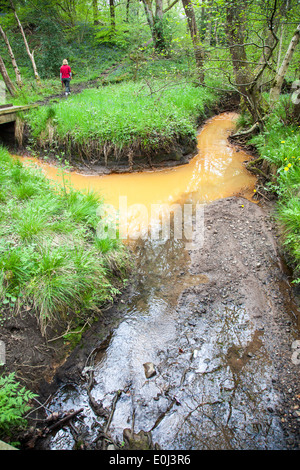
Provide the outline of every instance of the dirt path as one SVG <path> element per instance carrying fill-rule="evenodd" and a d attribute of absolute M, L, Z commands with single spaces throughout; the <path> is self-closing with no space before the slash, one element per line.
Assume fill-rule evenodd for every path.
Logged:
<path fill-rule="evenodd" d="M 83 82 L 77 83 L 70 82 L 71 90 L 71 94 L 77 94 L 88 88 L 93 88 L 101 86 L 101 85 L 109 75 L 123 65 L 115 64 L 101 73 L 100 76 L 95 79 L 88 80 Z M 61 93 L 57 93 L 48 96 L 41 100 L 36 101 L 36 102 L 32 104 L 44 105 L 48 105 L 50 101 L 57 100 L 66 99 L 69 97 L 65 96 L 64 89 L 62 89 Z"/>

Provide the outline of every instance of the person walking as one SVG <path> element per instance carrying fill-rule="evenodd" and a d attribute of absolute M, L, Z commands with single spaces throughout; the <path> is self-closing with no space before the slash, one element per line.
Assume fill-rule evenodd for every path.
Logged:
<path fill-rule="evenodd" d="M 66 90 L 65 93 L 67 97 L 70 93 L 71 92 L 70 87 L 70 82 L 72 78 L 72 74 L 70 66 L 69 67 L 68 62 L 65 58 L 63 61 L 63 63 L 60 69 L 60 79 L 62 83 L 65 87 Z"/>

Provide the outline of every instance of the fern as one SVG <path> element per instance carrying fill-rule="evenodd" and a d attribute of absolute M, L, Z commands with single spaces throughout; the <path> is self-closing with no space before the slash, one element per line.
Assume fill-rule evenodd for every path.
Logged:
<path fill-rule="evenodd" d="M 7 376 L 0 376 L 0 437 L 10 436 L 15 428 L 23 427 L 26 426 L 27 422 L 23 416 L 30 408 L 29 403 L 36 395 L 30 391 L 25 389 L 25 387 L 21 387 L 19 382 L 15 381 L 15 373 L 12 373 Z"/>

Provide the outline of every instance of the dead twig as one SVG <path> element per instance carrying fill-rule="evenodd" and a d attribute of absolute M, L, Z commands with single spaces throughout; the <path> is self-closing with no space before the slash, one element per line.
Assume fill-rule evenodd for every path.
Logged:
<path fill-rule="evenodd" d="M 103 434 L 104 434 L 104 438 L 102 444 L 103 451 L 105 448 L 105 443 L 107 436 L 110 441 L 111 439 L 107 434 L 113 417 L 115 410 L 116 404 L 118 400 L 122 393 L 122 390 L 118 390 L 115 395 L 113 400 L 112 405 L 111 411 L 107 422 L 105 426 Z"/>
<path fill-rule="evenodd" d="M 62 427 L 69 421 L 75 417 L 79 414 L 84 410 L 84 408 L 80 408 L 79 410 L 72 412 L 71 412 L 67 414 L 61 419 L 45 429 L 44 432 L 43 437 L 55 430 Z"/>

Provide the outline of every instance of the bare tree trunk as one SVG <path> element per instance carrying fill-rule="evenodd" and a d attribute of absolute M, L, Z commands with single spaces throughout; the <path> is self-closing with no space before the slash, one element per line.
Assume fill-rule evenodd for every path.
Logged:
<path fill-rule="evenodd" d="M 279 70 L 280 64 L 281 62 L 282 46 L 284 31 L 284 24 L 282 24 L 280 30 L 280 34 L 279 45 L 277 61 L 277 70 Z"/>
<path fill-rule="evenodd" d="M 147 20 L 148 24 L 150 28 L 153 39 L 154 40 L 153 34 L 153 30 L 154 22 L 153 14 L 151 6 L 151 0 L 143 0 L 144 7 Z"/>
<path fill-rule="evenodd" d="M 6 86 L 10 94 L 13 96 L 15 95 L 16 90 L 7 72 L 5 65 L 1 56 L 0 57 L 0 72 L 2 76 Z"/>
<path fill-rule="evenodd" d="M 165 39 L 164 35 L 163 18 L 164 13 L 163 10 L 163 0 L 156 0 L 156 9 L 155 14 L 154 23 L 156 42 L 155 46 L 158 51 L 161 52 L 165 51 L 166 47 Z"/>
<path fill-rule="evenodd" d="M 270 91 L 270 105 L 272 109 L 279 97 L 284 79 L 286 73 L 289 65 L 294 53 L 296 47 L 299 42 L 300 36 L 300 23 L 293 35 L 282 63 L 278 71 L 274 80 L 273 85 Z"/>
<path fill-rule="evenodd" d="M 264 127 L 262 117 L 263 113 L 262 108 L 262 97 L 259 88 L 259 79 L 264 69 L 266 62 L 261 66 L 256 75 L 253 74 L 249 68 L 245 46 L 244 30 L 245 20 L 244 13 L 246 10 L 246 0 L 238 2 L 228 2 L 226 9 L 226 34 L 229 45 L 235 79 L 234 85 L 241 96 L 246 107 L 252 116 L 254 123 L 258 123 L 260 128 Z"/>
<path fill-rule="evenodd" d="M 218 19 L 215 19 L 214 32 L 214 37 L 216 45 L 217 46 L 219 46 L 218 29 Z"/>
<path fill-rule="evenodd" d="M 164 11 L 163 10 L 163 4 L 162 0 L 156 0 L 156 10 L 154 15 L 152 8 L 152 0 L 141 0 L 143 1 L 146 17 L 150 28 L 155 50 L 161 52 L 165 50 L 165 42 L 164 38 L 163 23 L 162 25 Z M 174 3 L 173 2 L 172 7 Z"/>
<path fill-rule="evenodd" d="M 6 34 L 3 30 L 0 24 L 0 32 L 5 42 L 8 49 L 12 64 L 15 71 L 17 85 L 20 87 L 24 84 L 23 83 L 21 75 L 14 56 L 13 52 Z"/>
<path fill-rule="evenodd" d="M 237 85 L 243 89 L 243 84 L 248 82 L 247 76 L 249 76 L 245 46 L 244 33 L 243 2 L 233 3 L 229 3 L 226 10 L 226 33 L 229 44 L 232 61 L 236 82 Z"/>
<path fill-rule="evenodd" d="M 18 17 L 15 9 L 12 0 L 10 0 L 11 8 L 13 9 L 14 15 L 18 24 L 18 26 L 22 35 L 26 50 L 29 57 L 31 61 L 34 72 L 35 78 L 36 79 L 38 83 L 40 83 L 40 79 L 36 65 L 34 57 L 34 51 L 31 52 L 27 41 L 26 36 L 21 23 Z"/>
<path fill-rule="evenodd" d="M 182 0 L 183 5 L 187 19 L 191 37 L 193 45 L 196 64 L 198 76 L 200 84 L 204 84 L 204 71 L 203 67 L 204 63 L 204 50 L 201 43 L 197 26 L 195 18 L 194 10 L 190 0 Z"/>

